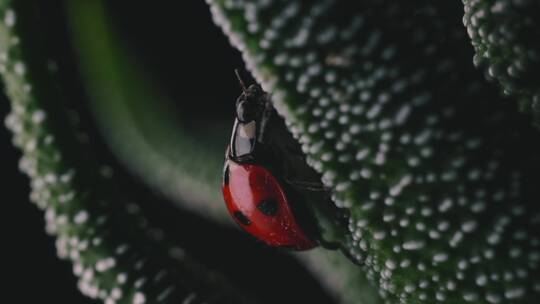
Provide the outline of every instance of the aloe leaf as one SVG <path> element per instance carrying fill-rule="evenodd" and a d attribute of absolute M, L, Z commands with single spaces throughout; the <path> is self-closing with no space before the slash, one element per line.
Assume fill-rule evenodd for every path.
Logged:
<path fill-rule="evenodd" d="M 59 256 L 72 262 L 74 272 L 79 278 L 78 286 L 84 294 L 108 303 L 170 303 L 174 302 L 205 303 L 236 303 L 245 301 L 221 277 L 208 270 L 187 256 L 183 251 L 162 237 L 162 233 L 149 225 L 150 219 L 141 210 L 144 204 L 132 202 L 129 191 L 122 192 L 121 181 L 116 179 L 110 167 L 106 166 L 86 134 L 84 124 L 76 124 L 77 108 L 77 104 L 68 101 L 50 61 L 45 37 L 41 33 L 37 3 L 33 1 L 0 1 L 0 13 L 3 21 L 0 25 L 1 74 L 4 86 L 11 103 L 12 111 L 6 119 L 6 124 L 14 133 L 13 143 L 23 152 L 19 167 L 29 176 L 32 190 L 30 197 L 45 213 L 47 232 L 56 236 L 56 243 Z"/>
<path fill-rule="evenodd" d="M 395 1 L 363 1 L 356 3 L 341 1 L 274 1 L 208 0 L 214 20 L 242 53 L 248 66 L 266 91 L 272 92 L 274 104 L 303 148 L 310 165 L 322 174 L 322 181 L 333 190 L 333 200 L 337 206 L 351 212 L 345 246 L 351 258 L 358 262 L 389 303 L 534 303 L 540 294 L 539 262 L 540 256 L 538 189 L 537 184 L 539 168 L 538 133 L 529 126 L 513 105 L 499 96 L 470 65 L 470 44 L 459 18 L 462 10 L 460 3 L 424 1 L 412 3 Z"/>
<path fill-rule="evenodd" d="M 532 114 L 535 124 L 540 125 L 540 27 L 537 23 L 540 18 L 540 2 L 532 0 L 517 1 L 499 0 L 495 1 L 473 0 L 463 0 L 465 11 L 463 20 L 475 50 L 474 61 L 475 65 L 485 70 L 488 79 L 494 79 L 500 86 L 505 94 L 510 95 L 518 100 L 522 111 Z"/>

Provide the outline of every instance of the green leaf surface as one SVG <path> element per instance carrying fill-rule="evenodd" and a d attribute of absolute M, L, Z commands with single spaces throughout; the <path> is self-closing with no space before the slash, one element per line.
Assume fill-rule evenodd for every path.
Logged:
<path fill-rule="evenodd" d="M 535 303 L 540 295 L 539 261 L 540 255 L 538 189 L 537 185 L 540 169 L 538 133 L 530 127 L 514 106 L 487 85 L 470 63 L 470 45 L 459 16 L 463 10 L 460 4 L 444 1 L 418 1 L 414 3 L 395 1 L 363 1 L 356 3 L 341 1 L 272 1 L 208 0 L 214 19 L 242 54 L 250 69 L 266 91 L 272 92 L 275 105 L 302 146 L 310 165 L 323 174 L 322 181 L 333 190 L 333 200 L 337 206 L 350 212 L 346 246 L 351 257 L 359 264 L 389 303 Z"/>
<path fill-rule="evenodd" d="M 13 132 L 15 145 L 20 148 L 23 154 L 19 167 L 29 176 L 32 190 L 30 197 L 45 213 L 47 232 L 56 236 L 58 256 L 72 261 L 74 274 L 79 277 L 78 286 L 85 295 L 110 303 L 233 303 L 245 302 L 220 277 L 201 266 L 164 238 L 162 232 L 151 227 L 147 216 L 141 210 L 142 204 L 131 201 L 130 192 L 121 190 L 121 183 L 115 177 L 110 167 L 103 164 L 85 132 L 84 124 L 80 124 L 76 110 L 77 104 L 66 99 L 54 68 L 54 64 L 48 56 L 46 40 L 40 28 L 39 10 L 35 1 L 6 1 L 0 1 L 0 13 L 3 21 L 0 25 L 0 70 L 6 93 L 11 101 L 12 111 L 6 119 L 6 124 Z"/>
<path fill-rule="evenodd" d="M 540 27 L 538 23 L 540 19 L 540 2 L 533 0 L 522 0 L 518 1 L 504 0 L 487 1 L 483 0 L 462 0 L 466 11 L 463 20 L 475 50 L 474 64 L 485 70 L 488 79 L 495 79 L 500 85 L 504 93 L 512 96 L 519 101 L 521 110 L 532 114 L 535 124 L 540 125 Z"/>

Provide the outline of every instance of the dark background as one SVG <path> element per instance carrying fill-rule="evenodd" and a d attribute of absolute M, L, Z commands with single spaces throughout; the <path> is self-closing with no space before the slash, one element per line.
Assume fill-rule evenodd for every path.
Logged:
<path fill-rule="evenodd" d="M 164 2 L 157 5 L 151 5 L 146 1 L 129 1 L 129 7 L 122 1 L 109 1 L 109 7 L 118 28 L 134 52 L 172 98 L 181 101 L 176 105 L 179 111 L 191 111 L 205 114 L 216 119 L 232 121 L 234 102 L 240 91 L 233 69 L 244 67 L 239 53 L 230 47 L 226 38 L 212 22 L 208 8 L 203 0 L 191 1 L 182 1 L 182 5 Z M 291 303 L 308 302 L 331 303 L 330 297 L 324 294 L 316 281 L 293 259 L 282 252 L 267 248 L 254 242 L 236 230 L 218 227 L 201 219 L 174 209 L 168 201 L 151 193 L 126 172 L 119 168 L 127 183 L 136 186 L 148 202 L 148 211 L 167 229 L 172 230 L 179 221 L 186 225 L 173 233 L 180 245 L 189 248 L 188 253 L 200 259 L 206 264 L 223 272 L 230 277 L 234 283 L 254 294 L 266 298 L 268 302 Z M 20 153 L 10 144 L 11 134 L 2 126 L 0 130 L 1 179 L 3 192 L 1 208 L 2 254 L 3 299 L 13 299 L 17 303 L 29 303 L 37 300 L 47 303 L 95 303 L 80 294 L 76 287 L 76 278 L 72 275 L 71 264 L 56 257 L 54 239 L 45 234 L 43 215 L 28 199 L 29 192 L 28 179 L 17 170 Z M 83 91 L 70 45 L 60 1 L 43 1 L 42 9 L 48 35 L 61 67 L 70 81 L 67 85 L 81 101 L 81 109 L 85 110 Z M 9 104 L 2 95 L 0 99 L 0 114 L 2 121 L 9 110 Z M 114 165 L 119 166 L 99 138 L 96 142 L 97 148 L 110 158 Z M 205 109 L 209 102 L 214 105 L 211 111 Z M 94 137 L 100 137 L 95 130 L 90 130 Z M 188 232 L 197 230 L 196 236 Z"/>

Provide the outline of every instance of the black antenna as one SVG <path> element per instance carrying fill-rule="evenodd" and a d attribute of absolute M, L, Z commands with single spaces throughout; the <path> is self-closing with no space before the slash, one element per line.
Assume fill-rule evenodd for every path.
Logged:
<path fill-rule="evenodd" d="M 239 73 L 238 69 L 235 69 L 235 73 L 239 82 L 243 92 L 246 93 L 247 90 L 245 85 Z"/>

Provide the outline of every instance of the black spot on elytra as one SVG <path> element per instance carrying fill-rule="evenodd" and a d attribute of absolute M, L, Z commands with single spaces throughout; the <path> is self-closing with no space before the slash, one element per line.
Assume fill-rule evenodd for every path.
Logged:
<path fill-rule="evenodd" d="M 267 199 L 262 201 L 257 205 L 257 209 L 259 209 L 264 215 L 271 216 L 275 216 L 278 210 L 279 206 L 276 200 L 272 199 Z"/>
<path fill-rule="evenodd" d="M 223 181 L 224 185 L 228 185 L 229 183 L 229 165 L 227 164 L 224 169 L 223 177 Z"/>
<path fill-rule="evenodd" d="M 235 218 L 242 224 L 246 226 L 250 225 L 251 223 L 251 222 L 242 212 L 238 211 L 237 210 L 234 214 Z"/>

